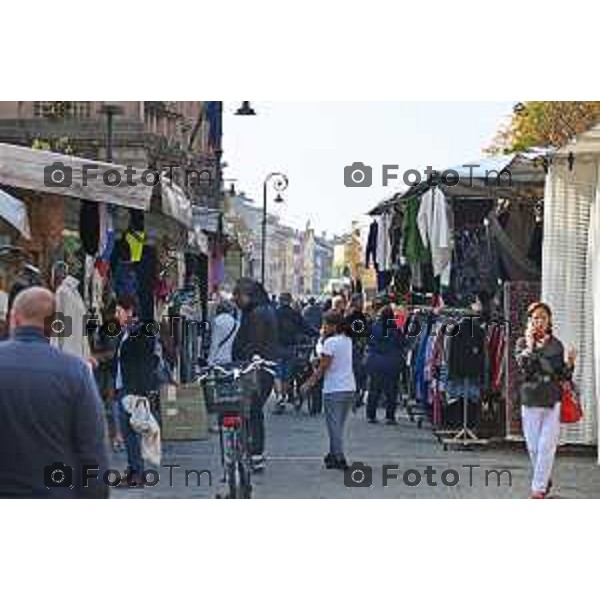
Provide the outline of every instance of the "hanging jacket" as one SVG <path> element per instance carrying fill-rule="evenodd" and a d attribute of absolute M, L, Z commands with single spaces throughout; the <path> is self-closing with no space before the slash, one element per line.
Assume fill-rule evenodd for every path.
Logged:
<path fill-rule="evenodd" d="M 412 197 L 407 200 L 403 225 L 403 234 L 404 254 L 411 265 L 429 262 L 430 256 L 422 241 L 418 225 L 418 217 L 420 206 L 420 198 Z"/>
<path fill-rule="evenodd" d="M 377 267 L 377 250 L 378 228 L 378 223 L 374 220 L 371 224 L 369 230 L 366 249 L 366 260 L 365 264 L 366 268 L 370 268 L 370 262 L 371 258 L 376 269 Z"/>
<path fill-rule="evenodd" d="M 448 322 L 447 327 L 450 338 L 448 366 L 450 380 L 461 380 L 468 379 L 474 381 L 481 381 L 484 375 L 485 357 L 485 332 L 478 317 L 468 317 L 461 320 L 456 335 L 451 335 L 455 330 L 456 324 Z"/>
<path fill-rule="evenodd" d="M 99 204 L 93 201 L 81 200 L 79 228 L 80 232 L 80 238 L 82 246 L 88 255 L 95 255 L 98 251 L 100 236 L 100 223 Z"/>
<path fill-rule="evenodd" d="M 56 305 L 56 313 L 64 315 L 65 319 L 65 335 L 51 338 L 51 344 L 67 353 L 86 359 L 91 355 L 89 343 L 86 333 L 86 326 L 87 312 L 82 298 L 79 292 L 79 281 L 71 276 L 67 276 L 62 282 L 55 293 Z"/>

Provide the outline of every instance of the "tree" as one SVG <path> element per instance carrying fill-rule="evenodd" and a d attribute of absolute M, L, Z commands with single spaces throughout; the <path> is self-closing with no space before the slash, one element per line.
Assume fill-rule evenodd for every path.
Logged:
<path fill-rule="evenodd" d="M 515 105 L 511 119 L 508 125 L 498 133 L 490 151 L 508 153 L 521 151 L 534 147 L 559 147 L 565 144 L 574 136 L 588 129 L 600 120 L 600 101 L 569 101 L 565 102 L 545 101 L 529 101 Z"/>

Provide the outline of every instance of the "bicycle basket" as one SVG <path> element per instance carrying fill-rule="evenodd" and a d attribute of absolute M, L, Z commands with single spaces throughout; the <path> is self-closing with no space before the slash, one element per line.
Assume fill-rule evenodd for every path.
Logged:
<path fill-rule="evenodd" d="M 252 388 L 247 379 L 243 377 L 236 380 L 232 377 L 212 377 L 207 379 L 204 385 L 204 390 L 207 408 L 209 412 L 220 414 L 240 414 L 251 401 Z"/>

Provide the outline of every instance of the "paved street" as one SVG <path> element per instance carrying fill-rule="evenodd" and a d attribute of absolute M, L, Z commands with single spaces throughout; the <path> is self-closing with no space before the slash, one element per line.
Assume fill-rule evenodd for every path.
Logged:
<path fill-rule="evenodd" d="M 325 470 L 321 462 L 327 448 L 327 436 L 322 418 L 288 412 L 283 415 L 267 414 L 267 441 L 268 466 L 265 472 L 254 477 L 254 498 L 526 498 L 528 494 L 528 462 L 524 450 L 517 448 L 501 448 L 478 450 L 444 450 L 425 425 L 422 430 L 402 416 L 399 427 L 367 424 L 363 411 L 349 418 L 347 458 L 352 461 L 361 461 L 373 468 L 372 487 L 347 489 L 342 472 Z M 163 444 L 163 464 L 179 464 L 182 468 L 173 470 L 173 487 L 169 487 L 169 469 L 162 467 L 159 485 L 141 490 L 115 489 L 112 498 L 212 498 L 221 486 L 217 435 L 211 434 L 210 441 L 167 443 Z M 592 453 L 560 452 L 555 473 L 557 488 L 553 498 L 600 498 L 600 472 Z M 213 475 L 212 488 L 208 485 L 208 475 L 202 476 L 201 486 L 197 487 L 194 475 L 185 487 L 185 469 L 211 470 Z M 399 464 L 398 480 L 390 480 L 387 488 L 382 487 L 382 464 Z M 410 469 L 420 470 L 422 479 L 420 485 L 412 488 L 402 482 L 404 472 Z M 443 485 L 441 479 L 442 472 L 449 469 L 457 470 L 460 480 L 457 486 L 451 487 Z M 486 470 L 511 469 L 512 487 L 508 486 L 508 476 L 503 474 L 501 486 L 497 486 L 497 476 L 491 473 L 486 487 Z M 437 486 L 428 486 L 425 470 L 429 465 L 437 471 L 430 476 Z M 115 467 L 124 468 L 124 455 L 116 454 Z M 448 473 L 448 483 L 452 483 L 453 474 Z M 463 465 L 479 465 L 470 470 Z"/>

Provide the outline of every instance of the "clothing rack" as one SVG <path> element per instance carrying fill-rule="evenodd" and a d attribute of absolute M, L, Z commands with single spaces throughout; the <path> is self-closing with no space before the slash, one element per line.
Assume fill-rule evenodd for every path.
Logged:
<path fill-rule="evenodd" d="M 450 445 L 459 445 L 464 448 L 477 444 L 487 444 L 488 440 L 480 439 L 469 426 L 468 410 L 469 400 L 467 395 L 462 396 L 463 407 L 461 428 L 449 430 L 435 429 L 436 417 L 436 406 L 440 407 L 441 397 L 437 396 L 433 401 L 425 402 L 418 400 L 418 394 L 423 392 L 423 387 L 419 393 L 419 384 L 415 382 L 411 394 L 413 402 L 405 402 L 405 409 L 411 422 L 416 422 L 420 429 L 426 416 L 434 423 L 434 434 L 446 451 Z M 445 307 L 436 308 L 420 305 L 411 305 L 408 312 L 407 319 L 420 316 L 427 318 L 427 329 L 425 334 L 427 337 L 440 335 L 439 327 L 443 318 L 455 318 L 459 321 L 468 318 L 482 319 L 481 314 L 469 308 Z M 440 377 L 433 377 L 427 381 L 425 388 L 427 394 L 445 394 L 448 389 L 430 387 L 432 380 L 440 381 Z M 426 358 L 431 350 L 423 348 L 418 342 L 413 351 L 426 353 Z M 412 368 L 415 368 L 416 363 L 423 360 L 423 355 L 415 357 L 411 355 Z M 417 381 L 415 372 L 411 372 L 409 379 L 412 383 Z M 422 361 L 418 369 L 428 369 Z M 437 419 L 441 418 L 441 413 L 437 412 Z M 422 341 L 421 344 L 428 344 L 428 341 Z M 423 335 L 423 330 L 420 330 L 419 336 Z"/>

